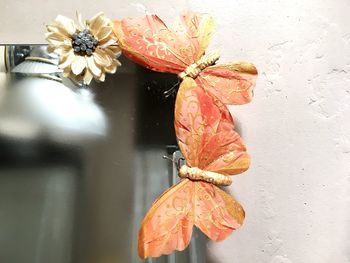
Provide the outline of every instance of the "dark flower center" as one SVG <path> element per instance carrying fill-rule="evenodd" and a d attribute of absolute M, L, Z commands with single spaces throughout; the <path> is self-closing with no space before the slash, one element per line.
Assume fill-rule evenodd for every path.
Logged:
<path fill-rule="evenodd" d="M 94 52 L 98 45 L 98 42 L 87 28 L 84 30 L 79 32 L 72 35 L 72 46 L 74 50 L 74 52 L 78 54 L 83 56 L 88 55 L 86 56 L 91 56 L 93 52 Z"/>

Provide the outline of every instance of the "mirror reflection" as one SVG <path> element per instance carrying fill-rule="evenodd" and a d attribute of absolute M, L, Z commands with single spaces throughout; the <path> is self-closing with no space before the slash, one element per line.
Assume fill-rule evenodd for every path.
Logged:
<path fill-rule="evenodd" d="M 94 83 L 89 87 L 85 87 L 62 77 L 61 71 L 57 66 L 57 58 L 46 53 L 46 46 L 2 46 L 1 67 L 4 72 L 0 73 L 0 221 L 0 262 L 23 263 L 52 263 L 141 262 L 137 255 L 137 234 L 141 220 L 155 198 L 178 179 L 173 163 L 161 157 L 179 158 L 173 127 L 173 114 L 175 95 L 165 98 L 164 93 L 177 83 L 176 76 L 152 72 L 142 68 L 125 59 L 121 59 L 123 65 L 116 74 L 107 76 L 106 83 Z M 150 259 L 146 262 L 205 262 L 205 238 L 196 232 L 190 246 L 186 251 L 157 259 Z"/>

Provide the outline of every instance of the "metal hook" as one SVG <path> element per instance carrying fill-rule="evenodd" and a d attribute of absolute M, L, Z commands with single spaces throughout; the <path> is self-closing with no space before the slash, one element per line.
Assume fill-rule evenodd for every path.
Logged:
<path fill-rule="evenodd" d="M 166 159 L 172 162 L 173 162 L 175 161 L 171 158 L 165 155 L 164 154 L 163 159 Z"/>
<path fill-rule="evenodd" d="M 180 168 L 180 163 L 181 161 L 185 161 L 184 157 L 183 159 L 182 157 L 177 160 L 177 162 L 176 162 L 171 158 L 167 156 L 165 156 L 164 154 L 163 159 L 166 159 L 170 161 L 174 164 L 175 164 L 176 167 L 179 172 Z"/>
<path fill-rule="evenodd" d="M 176 167 L 177 165 L 177 170 L 180 170 L 181 166 L 181 162 L 180 164 L 181 161 L 185 161 L 185 158 L 182 157 L 178 159 L 177 162 Z"/>

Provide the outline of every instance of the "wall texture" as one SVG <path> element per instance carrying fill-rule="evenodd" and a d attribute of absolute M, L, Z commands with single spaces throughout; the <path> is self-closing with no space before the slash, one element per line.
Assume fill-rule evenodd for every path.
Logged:
<path fill-rule="evenodd" d="M 77 9 L 88 17 L 103 9 L 110 18 L 144 14 L 144 8 L 151 12 L 155 12 L 168 21 L 184 9 L 209 12 L 216 18 L 217 30 L 210 48 L 220 48 L 222 55 L 221 62 L 232 60 L 244 60 L 255 63 L 260 73 L 254 100 L 251 104 L 230 108 L 236 118 L 253 160 L 250 170 L 244 174 L 236 176 L 231 190 L 245 208 L 247 216 L 244 227 L 223 242 L 209 245 L 208 250 L 215 263 L 248 263 L 255 262 L 288 263 L 331 262 L 350 263 L 350 49 L 350 2 L 346 0 L 316 0 L 294 1 L 285 0 L 185 1 L 118 1 L 114 0 L 86 1 L 55 1 L 33 0 L 29 1 L 11 0 L 0 0 L 1 8 L 0 25 L 0 43 L 43 43 L 44 25 L 60 13 L 72 17 Z"/>

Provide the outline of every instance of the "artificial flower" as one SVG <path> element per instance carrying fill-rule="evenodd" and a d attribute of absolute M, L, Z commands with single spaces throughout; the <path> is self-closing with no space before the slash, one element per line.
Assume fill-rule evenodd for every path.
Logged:
<path fill-rule="evenodd" d="M 91 19 L 83 22 L 81 15 L 77 13 L 78 24 L 71 19 L 59 14 L 53 23 L 47 26 L 46 38 L 48 42 L 48 52 L 56 52 L 59 56 L 59 67 L 63 70 L 64 76 L 89 84 L 93 78 L 104 82 L 106 73 L 115 73 L 120 63 L 117 59 L 121 52 L 118 44 L 117 39 L 112 30 L 113 23 L 101 12 L 96 15 Z"/>

